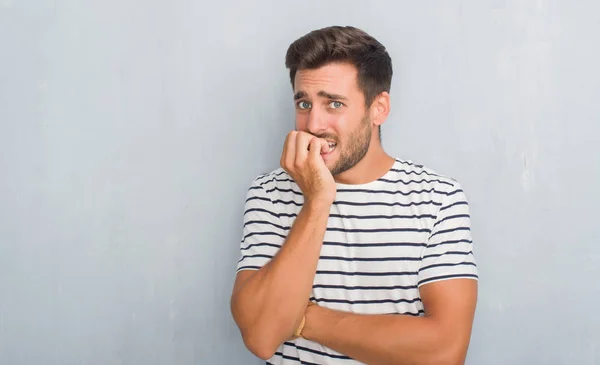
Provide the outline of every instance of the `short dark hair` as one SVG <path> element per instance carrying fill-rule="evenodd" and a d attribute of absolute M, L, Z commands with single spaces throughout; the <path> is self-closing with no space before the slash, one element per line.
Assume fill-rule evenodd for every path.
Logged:
<path fill-rule="evenodd" d="M 289 69 L 291 83 L 294 88 L 295 76 L 298 70 L 307 69 L 315 69 L 333 62 L 348 62 L 355 66 L 358 72 L 358 85 L 364 96 L 367 108 L 371 105 L 377 95 L 384 91 L 389 92 L 393 73 L 391 58 L 383 45 L 363 30 L 350 26 L 332 26 L 312 31 L 293 42 L 288 48 L 284 65 Z"/>

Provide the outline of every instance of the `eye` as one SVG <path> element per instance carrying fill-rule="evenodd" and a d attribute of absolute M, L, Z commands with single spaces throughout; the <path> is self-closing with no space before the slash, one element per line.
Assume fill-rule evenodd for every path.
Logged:
<path fill-rule="evenodd" d="M 297 103 L 297 107 L 300 109 L 306 109 L 310 108 L 311 104 L 305 101 L 301 101 Z"/>
<path fill-rule="evenodd" d="M 342 107 L 344 104 L 338 101 L 332 101 L 329 105 L 330 107 L 334 109 L 338 109 Z"/>

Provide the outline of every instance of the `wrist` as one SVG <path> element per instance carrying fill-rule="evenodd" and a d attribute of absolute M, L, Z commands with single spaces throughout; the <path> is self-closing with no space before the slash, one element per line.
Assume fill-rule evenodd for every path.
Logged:
<path fill-rule="evenodd" d="M 300 324 L 293 334 L 291 339 L 293 340 L 301 337 L 304 329 L 306 319 L 304 315 L 303 317 Z"/>
<path fill-rule="evenodd" d="M 306 209 L 309 213 L 318 214 L 325 214 L 323 213 L 329 214 L 331 208 L 332 202 L 328 200 L 320 198 L 305 198 L 303 206 L 303 209 Z"/>
<path fill-rule="evenodd" d="M 309 305 L 306 310 L 304 320 L 304 324 L 301 333 L 301 337 L 310 341 L 315 341 L 315 337 L 318 332 L 318 328 L 317 328 L 320 323 L 319 317 L 321 309 L 325 309 L 317 305 Z"/>

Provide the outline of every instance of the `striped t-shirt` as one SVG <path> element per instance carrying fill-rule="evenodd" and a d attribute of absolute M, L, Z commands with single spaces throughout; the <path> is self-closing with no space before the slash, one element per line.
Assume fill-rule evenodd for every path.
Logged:
<path fill-rule="evenodd" d="M 468 202 L 458 182 L 412 162 L 396 159 L 392 168 L 378 180 L 360 185 L 337 184 L 336 198 L 332 204 L 310 299 L 321 306 L 337 310 L 365 314 L 398 314 L 416 316 L 424 315 L 424 310 L 418 288 L 428 283 L 455 278 L 467 278 L 478 279 L 475 260 L 473 256 Z M 256 270 L 266 264 L 279 250 L 303 204 L 303 196 L 299 187 L 283 169 L 279 168 L 273 172 L 256 177 L 248 191 L 245 206 L 241 256 L 237 270 Z M 356 364 L 360 363 L 317 343 L 300 338 L 282 344 L 267 364 Z"/>

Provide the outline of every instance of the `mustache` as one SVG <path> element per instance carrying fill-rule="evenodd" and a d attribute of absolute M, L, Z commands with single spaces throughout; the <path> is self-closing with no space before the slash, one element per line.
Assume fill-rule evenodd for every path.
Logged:
<path fill-rule="evenodd" d="M 334 141 L 336 143 L 340 142 L 337 136 L 329 133 L 323 133 L 317 134 L 306 131 L 302 131 L 304 132 L 318 138 Z M 293 129 L 296 131 L 298 131 L 297 127 Z"/>
<path fill-rule="evenodd" d="M 337 136 L 327 133 L 318 134 L 314 134 L 310 133 L 312 135 L 318 138 L 324 139 L 336 142 L 337 144 L 338 140 Z"/>

